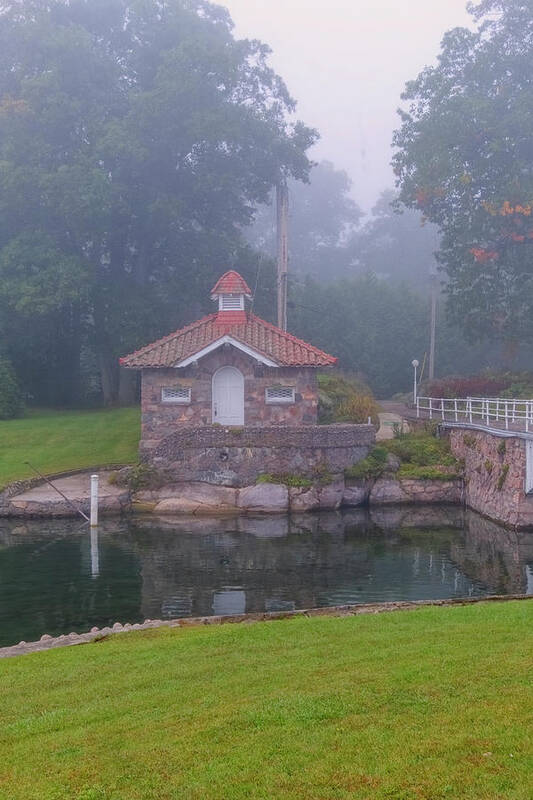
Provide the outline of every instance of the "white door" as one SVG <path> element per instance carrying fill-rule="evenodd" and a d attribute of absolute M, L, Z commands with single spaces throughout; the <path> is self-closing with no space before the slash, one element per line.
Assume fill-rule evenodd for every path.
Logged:
<path fill-rule="evenodd" d="M 212 422 L 221 424 L 237 426 L 244 425 L 244 377 L 238 369 L 229 366 L 220 368 L 213 376 L 212 391 L 213 407 Z"/>

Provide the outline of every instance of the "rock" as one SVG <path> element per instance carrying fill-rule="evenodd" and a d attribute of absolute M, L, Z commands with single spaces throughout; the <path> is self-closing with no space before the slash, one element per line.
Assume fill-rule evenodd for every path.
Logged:
<path fill-rule="evenodd" d="M 352 485 L 346 485 L 344 489 L 342 504 L 343 506 L 352 507 L 357 507 L 365 504 L 368 500 L 370 493 L 372 483 L 368 481 L 360 481 L 356 482 L 353 482 Z"/>
<path fill-rule="evenodd" d="M 375 481 L 369 495 L 369 501 L 370 505 L 375 504 L 393 504 L 405 502 L 411 502 L 403 488 L 400 481 L 391 478 L 383 477 Z"/>
<path fill-rule="evenodd" d="M 289 489 L 290 507 L 291 512 L 300 513 L 318 509 L 320 506 L 318 491 L 316 487 L 300 488 L 293 487 Z"/>
<path fill-rule="evenodd" d="M 196 483 L 192 484 L 179 484 L 172 487 L 166 487 L 159 496 L 163 498 L 157 504 L 154 510 L 156 514 L 178 513 L 204 515 L 227 513 L 234 513 L 237 508 L 237 489 L 204 483 Z"/>
<path fill-rule="evenodd" d="M 438 480 L 408 479 L 396 479 L 384 477 L 377 480 L 371 490 L 369 498 L 370 505 L 381 504 L 423 503 L 427 504 L 436 503 L 459 503 L 461 499 L 461 480 L 446 481 Z"/>
<path fill-rule="evenodd" d="M 289 494 L 288 489 L 285 485 L 275 484 L 263 483 L 257 485 L 244 488 L 238 491 L 238 506 L 241 510 L 269 513 L 284 513 L 288 511 L 289 505 Z"/>
<path fill-rule="evenodd" d="M 43 642 L 52 640 L 53 637 L 47 634 L 43 634 L 39 640 Z"/>
<path fill-rule="evenodd" d="M 98 627 L 94 627 L 92 628 L 91 629 L 91 633 L 95 633 L 99 632 L 99 628 Z"/>
<path fill-rule="evenodd" d="M 401 465 L 401 461 L 396 455 L 392 453 L 388 453 L 385 467 L 386 471 L 394 473 L 398 471 Z"/>
<path fill-rule="evenodd" d="M 113 626 L 113 630 L 119 631 L 117 630 L 122 630 L 123 625 L 119 622 L 115 622 Z"/>
<path fill-rule="evenodd" d="M 322 510 L 335 510 L 339 508 L 342 502 L 345 486 L 343 479 L 338 479 L 318 489 L 319 508 Z"/>

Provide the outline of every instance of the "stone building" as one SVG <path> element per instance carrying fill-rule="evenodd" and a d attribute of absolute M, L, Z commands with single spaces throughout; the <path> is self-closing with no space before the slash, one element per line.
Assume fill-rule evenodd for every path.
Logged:
<path fill-rule="evenodd" d="M 318 402 L 317 369 L 334 365 L 337 359 L 254 315 L 246 309 L 246 302 L 251 299 L 251 292 L 243 278 L 233 270 L 222 275 L 210 294 L 218 304 L 217 311 L 121 359 L 122 366 L 142 370 L 142 432 L 143 446 L 148 446 L 176 431 L 177 426 L 203 426 L 217 423 L 224 426 L 316 425 Z"/>
<path fill-rule="evenodd" d="M 252 294 L 243 278 L 235 271 L 228 271 L 221 277 L 211 292 L 212 300 L 218 303 L 217 311 L 121 359 L 122 366 L 141 371 L 142 434 L 140 448 L 141 458 L 163 472 L 170 483 L 196 482 L 240 487 L 254 484 L 259 475 L 295 474 L 323 481 L 325 475 L 342 476 L 344 468 L 364 457 L 375 440 L 375 429 L 369 425 L 318 425 L 318 370 L 333 366 L 337 359 L 254 315 L 246 306 Z"/>

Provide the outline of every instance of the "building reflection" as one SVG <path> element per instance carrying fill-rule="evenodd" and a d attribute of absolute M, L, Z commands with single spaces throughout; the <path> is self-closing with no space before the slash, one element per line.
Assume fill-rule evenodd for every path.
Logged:
<path fill-rule="evenodd" d="M 92 627 L 147 618 L 237 614 L 253 611 L 282 611 L 319 606 L 404 599 L 409 600 L 497 594 L 533 593 L 533 532 L 510 532 L 475 514 L 455 507 L 407 507 L 305 515 L 208 519 L 137 518 L 129 522 L 105 522 L 96 532 L 65 519 L 23 523 L 0 520 L 0 642 L 6 643 Z"/>

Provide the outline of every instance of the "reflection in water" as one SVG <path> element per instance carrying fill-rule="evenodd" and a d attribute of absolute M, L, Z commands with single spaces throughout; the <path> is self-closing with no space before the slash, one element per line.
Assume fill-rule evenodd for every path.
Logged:
<path fill-rule="evenodd" d="M 453 507 L 417 509 L 386 509 L 285 517 L 155 520 L 140 519 L 106 524 L 93 532 L 70 521 L 0 522 L 0 646 L 38 638 L 44 633 L 57 634 L 120 622 L 133 622 L 149 618 L 286 610 L 305 607 L 392 600 L 431 599 L 489 594 L 533 593 L 533 534 L 509 532 L 474 514 Z"/>

